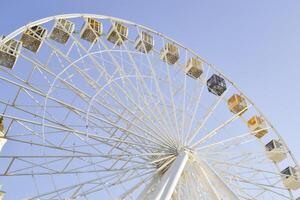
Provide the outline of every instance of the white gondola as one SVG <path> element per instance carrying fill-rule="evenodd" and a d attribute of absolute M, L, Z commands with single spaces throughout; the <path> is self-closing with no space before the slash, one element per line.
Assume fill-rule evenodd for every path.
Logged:
<path fill-rule="evenodd" d="M 122 45 L 124 41 L 128 39 L 128 27 L 127 27 L 121 23 L 117 22 L 115 22 L 111 27 L 107 36 L 107 40 L 113 43 L 118 45 L 118 46 Z"/>
<path fill-rule="evenodd" d="M 136 49 L 141 52 L 143 53 L 147 53 L 151 51 L 154 45 L 154 41 L 153 36 L 145 32 L 141 32 L 141 36 L 140 34 L 136 39 L 135 45 L 135 49 Z"/>
<path fill-rule="evenodd" d="M 161 51 L 160 55 L 160 59 L 169 64 L 174 64 L 178 61 L 179 57 L 179 51 L 178 47 L 174 44 L 170 43 L 167 43 Z"/>
<path fill-rule="evenodd" d="M 290 167 L 288 167 L 282 171 L 281 172 L 283 180 L 283 183 L 285 187 L 292 190 L 296 190 L 300 188 L 299 169 L 298 171 L 296 168 Z"/>
<path fill-rule="evenodd" d="M 268 144 L 265 145 L 266 153 L 268 158 L 274 162 L 280 162 L 288 157 L 287 156 L 286 150 L 280 141 L 275 140 L 271 140 Z"/>
<path fill-rule="evenodd" d="M 71 22 L 71 21 L 64 19 L 57 19 L 55 22 L 53 29 L 50 35 L 50 38 L 53 40 L 62 44 L 66 44 L 71 35 L 74 31 L 75 27 L 74 23 Z"/>
<path fill-rule="evenodd" d="M 3 117 L 1 117 L 0 120 L 0 153 L 3 147 L 7 141 L 7 139 L 3 138 L 5 135 L 5 131 L 3 123 Z"/>
<path fill-rule="evenodd" d="M 47 29 L 46 29 L 41 26 L 34 26 L 29 28 L 24 31 L 20 40 L 22 42 L 22 46 L 27 49 L 35 53 L 38 52 L 38 51 L 42 45 L 43 42 L 47 35 Z"/>
<path fill-rule="evenodd" d="M 200 60 L 196 58 L 190 58 L 187 63 L 185 69 L 186 74 L 191 77 L 195 79 L 201 78 L 199 77 L 202 75 L 203 71 L 203 62 Z"/>
<path fill-rule="evenodd" d="M 12 40 L 8 40 L 5 44 L 1 44 L 0 47 L 0 65 L 6 67 L 10 69 L 12 69 L 15 64 L 17 59 L 20 52 L 21 42 L 17 41 L 18 40 L 10 39 Z M 0 41 L 4 39 L 6 37 L 4 36 L 0 36 Z"/>
<path fill-rule="evenodd" d="M 4 191 L 0 190 L 0 200 L 4 200 L 4 197 L 6 193 Z"/>
<path fill-rule="evenodd" d="M 85 18 L 85 22 L 83 26 L 82 27 L 80 35 L 81 39 L 83 39 L 87 41 L 92 43 L 96 42 L 98 38 L 102 35 L 103 28 L 102 23 L 97 21 L 96 19 L 92 18 Z"/>

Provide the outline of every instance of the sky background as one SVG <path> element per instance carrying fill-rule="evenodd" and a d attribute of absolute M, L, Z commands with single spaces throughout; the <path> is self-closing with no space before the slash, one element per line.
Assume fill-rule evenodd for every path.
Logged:
<path fill-rule="evenodd" d="M 41 18 L 58 14 L 77 13 L 90 13 L 113 16 L 129 20 L 150 27 L 172 38 L 195 51 L 222 71 L 244 91 L 266 115 L 286 141 L 298 160 L 300 160 L 300 119 L 299 115 L 300 111 L 300 13 L 300 1 L 286 0 L 288 1 L 260 0 L 243 1 L 237 0 L 204 0 L 153 0 L 149 1 L 133 0 L 11 0 L 0 0 L 0 34 L 8 34 L 23 25 Z"/>

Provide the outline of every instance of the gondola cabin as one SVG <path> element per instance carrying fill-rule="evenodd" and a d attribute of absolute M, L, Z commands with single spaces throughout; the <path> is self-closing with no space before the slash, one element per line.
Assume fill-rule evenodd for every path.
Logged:
<path fill-rule="evenodd" d="M 283 183 L 284 185 L 287 189 L 296 190 L 300 188 L 300 184 L 299 173 L 295 168 L 291 167 L 288 167 L 282 171 L 281 172 L 283 180 Z"/>
<path fill-rule="evenodd" d="M 207 81 L 207 87 L 209 92 L 218 96 L 221 96 L 226 90 L 227 89 L 225 80 L 222 77 L 215 74 L 213 74 Z"/>
<path fill-rule="evenodd" d="M 170 43 L 167 43 L 163 48 L 162 50 L 161 48 L 160 59 L 163 60 L 165 62 L 169 63 L 167 64 L 172 64 L 172 65 L 176 63 L 179 59 L 179 51 L 178 47 L 174 44 Z"/>
<path fill-rule="evenodd" d="M 271 140 L 268 144 L 265 145 L 266 153 L 268 158 L 274 162 L 276 162 L 278 163 L 287 158 L 287 155 L 286 150 L 280 141 L 275 140 Z"/>
<path fill-rule="evenodd" d="M 247 109 L 247 103 L 245 99 L 245 98 L 240 95 L 236 94 L 233 95 L 228 99 L 227 104 L 229 109 L 232 113 L 242 115 Z"/>
<path fill-rule="evenodd" d="M 4 200 L 4 197 L 6 193 L 4 191 L 0 190 L 0 200 Z"/>
<path fill-rule="evenodd" d="M 141 34 L 136 38 L 135 45 L 135 49 L 143 53 L 147 53 L 151 51 L 154 45 L 154 41 L 153 36 L 145 32 L 141 32 Z"/>
<path fill-rule="evenodd" d="M 259 139 L 261 138 L 268 133 L 267 126 L 267 124 L 263 118 L 259 116 L 253 116 L 252 118 L 248 120 L 247 124 L 249 128 L 253 134 L 254 135 Z"/>
<path fill-rule="evenodd" d="M 74 31 L 75 27 L 74 23 L 71 22 L 71 21 L 64 19 L 57 19 L 55 22 L 53 29 L 50 35 L 50 38 L 55 41 L 62 44 L 66 44 L 71 35 Z"/>
<path fill-rule="evenodd" d="M 21 37 L 20 41 L 22 42 L 22 46 L 27 49 L 35 53 L 38 52 L 38 51 L 42 45 L 43 42 L 47 35 L 47 29 L 46 29 L 41 26 L 32 26 L 24 31 Z"/>
<path fill-rule="evenodd" d="M 203 62 L 200 60 L 196 58 L 190 58 L 187 63 L 185 69 L 186 74 L 191 77 L 195 79 L 201 78 L 199 77 L 202 75 L 203 71 Z"/>
<path fill-rule="evenodd" d="M 3 117 L 1 117 L 0 120 L 0 153 L 3 147 L 7 141 L 7 139 L 3 138 L 5 135 L 5 131 L 3 121 Z"/>
<path fill-rule="evenodd" d="M 12 69 L 15 64 L 17 59 L 20 52 L 21 42 L 18 41 L 13 39 L 11 39 L 6 42 L 2 44 L 1 42 L 0 45 L 0 65 L 10 69 Z M 0 42 L 6 37 L 2 36 L 0 38 Z"/>
<path fill-rule="evenodd" d="M 83 25 L 81 29 L 80 35 L 81 39 L 83 39 L 91 43 L 92 43 L 96 42 L 98 38 L 102 35 L 102 32 L 103 28 L 102 23 L 93 18 L 85 18 L 85 22 Z"/>
<path fill-rule="evenodd" d="M 107 40 L 114 44 L 118 45 L 119 46 L 123 44 L 123 42 L 127 40 L 128 38 L 128 27 L 127 27 L 121 23 L 117 22 L 114 22 L 114 23 L 111 27 L 107 36 Z"/>

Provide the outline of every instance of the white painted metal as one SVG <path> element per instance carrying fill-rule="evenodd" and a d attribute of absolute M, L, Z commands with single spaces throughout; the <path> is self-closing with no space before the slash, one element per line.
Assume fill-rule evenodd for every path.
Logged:
<path fill-rule="evenodd" d="M 6 109 L 0 111 L 5 123 L 7 145 L 18 144 L 28 151 L 13 152 L 9 155 L 0 155 L 0 166 L 5 159 L 5 168 L 0 175 L 15 178 L 22 176 L 29 177 L 30 182 L 34 183 L 34 191 L 26 195 L 33 199 L 65 199 L 88 198 L 96 194 L 104 198 L 137 199 L 197 199 L 208 194 L 209 198 L 214 200 L 241 199 L 295 199 L 293 193 L 283 186 L 279 166 L 275 164 L 275 169 L 265 153 L 263 141 L 258 141 L 249 133 L 239 129 L 245 121 L 239 114 L 229 114 L 228 110 L 220 109 L 230 94 L 234 93 L 241 94 L 246 100 L 248 105 L 247 109 L 266 119 L 267 128 L 271 136 L 282 141 L 287 153 L 287 161 L 293 166 L 299 165 L 280 136 L 267 119 L 237 86 L 211 64 L 177 42 L 149 28 L 121 19 L 105 16 L 89 14 L 71 14 L 51 17 L 34 22 L 22 27 L 6 37 L 1 44 L 11 39 L 17 39 L 28 27 L 39 25 L 46 27 L 53 21 L 60 19 L 74 20 L 75 30 L 64 47 L 60 46 L 45 38 L 42 49 L 50 55 L 31 54 L 25 51 L 18 52 L 22 65 L 9 70 L 0 68 L 0 80 L 2 89 L 12 88 L 13 97 L 0 95 L 0 105 Z M 107 42 L 105 37 L 100 37 L 94 44 L 82 42 L 76 31 L 80 27 L 75 20 L 93 18 L 111 25 L 116 21 L 129 27 L 129 38 L 119 46 Z M 214 98 L 207 93 L 206 84 L 207 77 L 213 73 L 221 76 L 227 81 L 228 89 L 221 97 Z M 172 66 L 159 61 L 160 50 L 166 43 L 172 43 L 180 49 L 180 59 Z M 148 54 L 135 50 L 135 42 L 130 40 L 144 32 L 151 34 L 156 43 Z M 190 57 L 198 58 L 203 64 L 203 73 L 197 80 L 186 78 L 185 65 Z M 40 189 L 39 180 L 43 176 L 50 176 L 52 187 L 45 192 L 45 188 Z M 61 185 L 55 178 L 66 175 L 75 176 L 78 181 Z M 185 166 L 193 162 L 188 154 L 191 151 L 198 161 L 185 171 Z M 22 166 L 22 162 L 27 163 L 30 167 Z M 86 174 L 91 175 L 88 180 Z"/>
<path fill-rule="evenodd" d="M 225 199 L 236 200 L 240 200 L 240 199 L 224 181 L 216 172 L 216 171 L 211 168 L 206 161 L 198 161 L 200 164 L 202 171 L 203 175 L 204 173 L 207 180 L 207 182 L 209 182 L 211 187 L 214 187 L 210 190 L 213 190 L 215 193 L 215 197 L 217 197 L 216 199 L 220 200 Z"/>
<path fill-rule="evenodd" d="M 145 187 L 144 191 L 143 191 L 138 199 L 141 200 L 167 200 L 171 199 L 173 193 L 182 173 L 187 162 L 189 157 L 188 152 L 184 151 L 180 152 L 176 159 L 171 165 L 167 172 L 163 175 L 161 177 L 157 175 L 155 176 L 149 185 Z"/>
<path fill-rule="evenodd" d="M 0 131 L 0 153 L 2 149 L 7 141 L 8 140 L 4 138 L 5 134 L 4 136 L 4 132 Z"/>

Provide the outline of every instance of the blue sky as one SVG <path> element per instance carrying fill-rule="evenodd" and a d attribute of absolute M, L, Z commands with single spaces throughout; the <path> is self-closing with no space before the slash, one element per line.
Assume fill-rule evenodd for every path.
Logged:
<path fill-rule="evenodd" d="M 176 0 L 153 0 L 149 1 L 133 0 L 85 0 L 25 0 L 0 0 L 0 34 L 7 34 L 28 22 L 52 15 L 67 13 L 92 13 L 113 16 L 126 19 L 152 28 L 172 38 L 197 52 L 220 69 L 242 88 L 245 93 L 253 100 L 266 115 L 281 134 L 299 161 L 300 155 L 300 132 L 298 126 L 300 122 L 300 93 L 300 86 L 299 82 L 300 72 L 300 1 L 292 0 L 285 1 L 261 0 L 244 1 L 234 0 L 221 1 L 213 0 L 188 0 L 184 1 Z"/>

